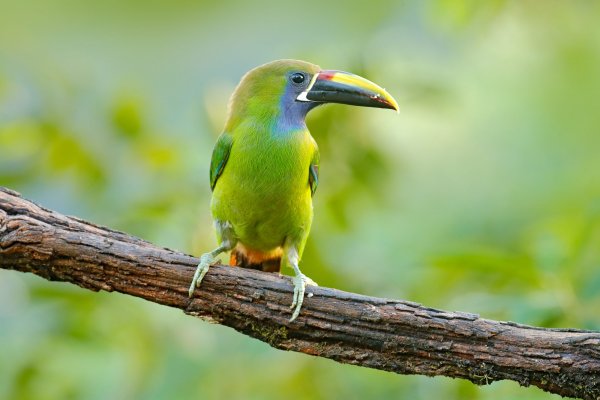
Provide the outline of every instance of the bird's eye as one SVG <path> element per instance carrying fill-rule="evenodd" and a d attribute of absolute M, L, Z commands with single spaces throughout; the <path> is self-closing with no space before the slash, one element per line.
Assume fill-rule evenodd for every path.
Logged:
<path fill-rule="evenodd" d="M 290 77 L 291 81 L 296 84 L 302 84 L 305 80 L 305 75 L 301 73 L 293 73 Z"/>

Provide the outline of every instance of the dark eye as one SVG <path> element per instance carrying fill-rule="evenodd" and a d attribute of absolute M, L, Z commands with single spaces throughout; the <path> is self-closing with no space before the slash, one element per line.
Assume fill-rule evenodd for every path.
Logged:
<path fill-rule="evenodd" d="M 291 81 L 296 84 L 302 84 L 305 80 L 305 75 L 301 73 L 293 73 L 290 77 Z"/>

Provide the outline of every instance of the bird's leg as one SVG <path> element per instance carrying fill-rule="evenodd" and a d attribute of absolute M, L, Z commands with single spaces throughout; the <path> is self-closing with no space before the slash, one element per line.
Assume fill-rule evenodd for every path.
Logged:
<path fill-rule="evenodd" d="M 297 247 L 294 245 L 290 245 L 284 253 L 286 263 L 293 268 L 295 275 L 292 279 L 294 285 L 293 300 L 290 308 L 294 309 L 290 322 L 294 321 L 298 317 L 303 303 L 306 285 L 318 286 L 314 281 L 301 272 L 298 265 L 299 261 L 299 257 Z"/>
<path fill-rule="evenodd" d="M 199 287 L 210 266 L 215 260 L 216 257 L 222 253 L 230 250 L 234 248 L 237 242 L 231 226 L 228 222 L 223 223 L 220 221 L 216 221 L 215 223 L 217 234 L 221 239 L 221 244 L 217 248 L 210 252 L 202 254 L 190 286 L 188 292 L 190 298 L 192 297 L 196 287 Z"/>
<path fill-rule="evenodd" d="M 200 258 L 200 262 L 198 265 L 188 291 L 190 299 L 193 295 L 195 288 L 200 286 L 201 282 L 202 281 L 210 266 L 218 255 L 226 251 L 231 250 L 229 243 L 224 241 L 219 247 L 210 252 L 202 254 Z"/>

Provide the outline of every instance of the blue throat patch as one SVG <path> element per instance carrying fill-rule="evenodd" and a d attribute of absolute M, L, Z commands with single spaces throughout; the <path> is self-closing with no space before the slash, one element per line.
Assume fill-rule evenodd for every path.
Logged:
<path fill-rule="evenodd" d="M 281 97 L 279 107 L 279 114 L 276 121 L 274 133 L 278 135 L 286 134 L 291 132 L 300 130 L 306 128 L 305 119 L 308 112 L 321 103 L 311 102 L 297 101 L 296 98 L 298 94 L 290 84 L 288 84 L 284 93 Z"/>

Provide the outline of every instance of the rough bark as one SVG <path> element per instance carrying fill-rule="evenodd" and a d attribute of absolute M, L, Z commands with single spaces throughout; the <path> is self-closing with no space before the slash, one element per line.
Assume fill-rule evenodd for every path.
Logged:
<path fill-rule="evenodd" d="M 485 384 L 504 379 L 513 380 L 524 386 L 533 385 L 556 394 L 587 399 L 600 399 L 600 332 L 571 329 L 546 329 L 484 319 L 475 314 L 437 310 L 408 301 L 374 298 L 322 287 L 309 289 L 313 296 L 306 298 L 300 315 L 295 322 L 289 324 L 292 287 L 289 278 L 274 274 L 222 266 L 212 267 L 192 300 L 188 299 L 187 290 L 198 259 L 181 253 L 158 247 L 140 239 L 42 208 L 7 189 L 0 188 L 0 268 L 34 273 L 49 280 L 69 282 L 91 290 L 117 291 L 183 310 L 187 314 L 228 326 L 279 349 L 301 352 L 342 362 L 404 374 L 439 375 L 466 379 L 476 384 Z"/>

